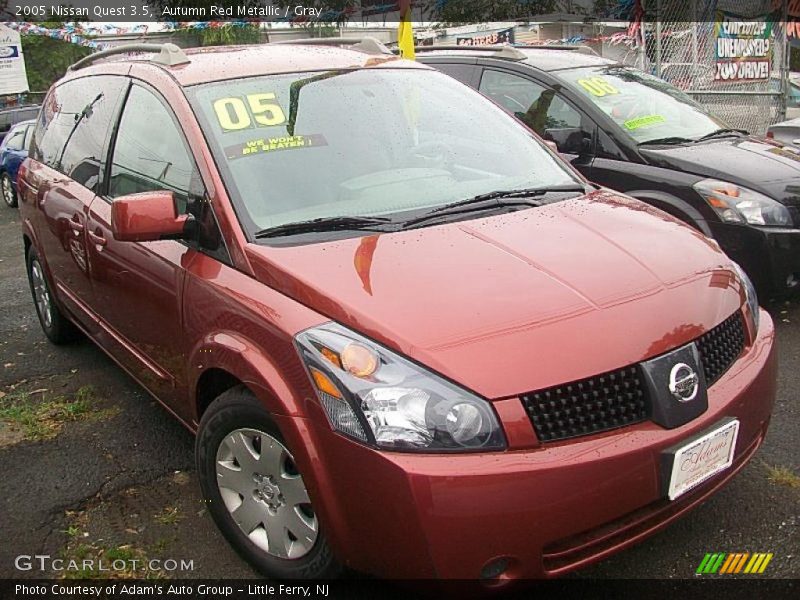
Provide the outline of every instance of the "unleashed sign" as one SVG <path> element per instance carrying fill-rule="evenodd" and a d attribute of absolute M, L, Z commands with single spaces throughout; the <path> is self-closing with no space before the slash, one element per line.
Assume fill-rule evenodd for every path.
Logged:
<path fill-rule="evenodd" d="M 772 61 L 773 22 L 769 14 L 750 20 L 743 20 L 739 17 L 723 11 L 718 11 L 715 25 L 716 49 L 715 81 L 765 81 L 769 79 Z"/>

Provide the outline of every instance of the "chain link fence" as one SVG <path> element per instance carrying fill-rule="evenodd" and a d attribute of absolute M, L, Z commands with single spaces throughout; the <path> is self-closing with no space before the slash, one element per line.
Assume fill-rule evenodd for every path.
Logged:
<path fill-rule="evenodd" d="M 645 51 L 642 57 L 645 69 L 684 90 L 731 126 L 745 129 L 755 134 L 764 134 L 768 126 L 783 119 L 785 112 L 785 91 L 787 87 L 789 46 L 786 38 L 785 17 L 785 2 L 770 0 L 646 0 L 643 27 L 645 39 Z M 770 42 L 767 75 L 763 71 L 747 74 L 759 78 L 755 81 L 748 78 L 725 80 L 717 79 L 717 25 L 718 11 L 723 11 L 733 19 L 752 20 L 768 15 L 766 22 L 772 24 L 767 37 Z"/>

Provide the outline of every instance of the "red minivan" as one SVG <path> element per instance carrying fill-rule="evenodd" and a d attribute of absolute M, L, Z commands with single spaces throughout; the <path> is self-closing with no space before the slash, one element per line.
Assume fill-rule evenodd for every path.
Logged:
<path fill-rule="evenodd" d="M 119 47 L 84 59 L 49 91 L 18 180 L 23 236 L 33 298 L 45 335 L 58 344 L 80 332 L 93 340 L 197 436 L 196 461 L 203 493 L 219 529 L 245 558 L 271 578 L 330 577 L 345 566 L 385 577 L 479 579 L 493 587 L 515 579 L 555 576 L 596 561 L 657 531 L 720 489 L 752 458 L 765 436 L 777 385 L 773 323 L 759 305 L 748 279 L 714 242 L 653 207 L 590 184 L 501 108 L 466 86 L 424 65 L 398 59 L 373 40 L 349 46 L 290 44 L 180 50 L 173 45 Z"/>

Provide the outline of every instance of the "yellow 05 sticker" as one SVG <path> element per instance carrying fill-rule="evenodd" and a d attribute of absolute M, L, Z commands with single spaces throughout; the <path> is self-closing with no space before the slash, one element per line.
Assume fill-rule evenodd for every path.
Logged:
<path fill-rule="evenodd" d="M 240 97 L 227 97 L 216 100 L 213 104 L 214 111 L 217 117 L 219 124 L 224 131 L 234 131 L 249 128 L 253 126 L 266 127 L 279 125 L 285 122 L 286 118 L 282 108 L 275 100 L 275 93 L 266 92 L 262 93 L 248 94 L 244 99 Z"/>
<path fill-rule="evenodd" d="M 576 82 L 593 96 L 600 97 L 608 95 L 619 94 L 619 90 L 610 83 L 604 77 L 593 77 L 579 80 Z"/>

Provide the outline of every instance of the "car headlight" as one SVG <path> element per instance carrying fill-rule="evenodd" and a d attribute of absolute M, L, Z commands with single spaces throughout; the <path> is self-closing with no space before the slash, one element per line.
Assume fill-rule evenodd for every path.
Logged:
<path fill-rule="evenodd" d="M 791 226 L 792 222 L 791 216 L 786 206 L 763 194 L 726 181 L 711 179 L 706 179 L 694 184 L 694 188 L 718 214 L 723 221 L 734 223 L 746 223 L 754 225 Z"/>
<path fill-rule="evenodd" d="M 503 449 L 506 445 L 502 430 L 490 403 L 384 347 L 336 323 L 329 323 L 301 332 L 295 339 L 300 355 L 307 368 L 315 390 L 332 426 L 344 434 L 380 448 L 405 451 L 447 452 Z"/>
<path fill-rule="evenodd" d="M 755 288 L 751 280 L 741 267 L 741 266 L 734 262 L 731 262 L 738 277 L 741 282 L 746 294 L 746 301 L 753 320 L 753 328 L 754 332 L 758 332 L 759 322 L 759 304 Z"/>

